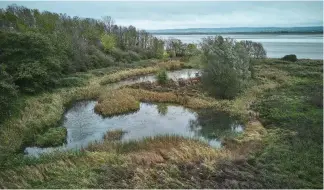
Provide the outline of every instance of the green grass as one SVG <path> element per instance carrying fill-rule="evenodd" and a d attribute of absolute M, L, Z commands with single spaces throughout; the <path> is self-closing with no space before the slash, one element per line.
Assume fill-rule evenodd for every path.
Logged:
<path fill-rule="evenodd" d="M 274 66 L 289 72 L 290 80 L 287 84 L 273 91 L 267 93 L 264 97 L 257 105 L 257 110 L 259 110 L 261 119 L 266 126 L 271 129 L 267 141 L 267 145 L 257 158 L 257 162 L 262 164 L 264 170 L 268 169 L 273 171 L 273 179 L 277 181 L 276 185 L 279 187 L 302 188 L 322 188 L 323 186 L 323 132 L 323 108 L 309 100 L 315 95 L 321 94 L 323 88 L 322 65 L 318 64 L 310 65 L 303 65 L 303 62 L 295 64 L 278 64 Z M 316 73 L 317 78 L 312 75 L 300 75 L 300 71 L 311 72 Z"/>
<path fill-rule="evenodd" d="M 66 128 L 62 127 L 54 127 L 56 128 L 51 128 L 43 134 L 37 135 L 36 139 L 35 140 L 35 146 L 41 147 L 58 146 L 62 145 L 66 140 L 66 135 L 67 131 Z"/>

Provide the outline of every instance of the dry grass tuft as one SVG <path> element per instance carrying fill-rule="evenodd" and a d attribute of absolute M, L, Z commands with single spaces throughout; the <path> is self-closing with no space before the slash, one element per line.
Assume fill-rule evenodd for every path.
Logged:
<path fill-rule="evenodd" d="M 151 102 L 170 103 L 180 104 L 186 107 L 195 109 L 202 108 L 207 108 L 213 106 L 213 104 L 207 100 L 191 97 L 185 95 L 181 95 L 171 92 L 156 92 L 139 89 L 123 88 L 121 89 L 113 90 L 108 92 L 104 92 L 99 98 L 98 104 L 95 107 L 95 111 L 105 116 L 110 116 L 114 115 L 138 110 L 139 108 L 139 101 L 147 102 Z"/>
<path fill-rule="evenodd" d="M 117 140 L 121 140 L 121 139 L 126 132 L 127 134 L 127 132 L 120 129 L 116 129 L 118 130 L 108 131 L 104 136 L 104 140 L 112 141 Z"/>
<path fill-rule="evenodd" d="M 135 111 L 139 109 L 139 102 L 132 96 L 121 91 L 117 90 L 113 90 L 113 91 L 106 93 L 103 94 L 99 97 L 98 104 L 96 104 L 95 109 L 96 112 L 103 115 L 104 116 L 110 116 Z"/>

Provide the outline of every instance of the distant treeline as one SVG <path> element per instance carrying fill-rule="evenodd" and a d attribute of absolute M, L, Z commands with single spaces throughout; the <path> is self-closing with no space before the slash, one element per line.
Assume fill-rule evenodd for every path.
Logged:
<path fill-rule="evenodd" d="M 208 35 L 234 34 L 282 34 L 280 33 L 289 34 L 319 34 L 323 33 L 323 26 L 311 26 L 307 27 L 243 27 L 221 28 L 199 28 L 177 29 L 172 29 L 154 30 L 148 31 L 153 34 L 168 35 L 191 35 L 195 34 Z"/>
<path fill-rule="evenodd" d="M 289 31 L 277 31 L 271 32 L 266 31 L 264 32 L 221 32 L 223 33 L 217 32 L 151 32 L 151 34 L 156 35 L 216 35 L 233 34 L 270 34 L 323 34 L 323 31 L 306 32 L 302 32 L 294 31 L 295 32 Z"/>

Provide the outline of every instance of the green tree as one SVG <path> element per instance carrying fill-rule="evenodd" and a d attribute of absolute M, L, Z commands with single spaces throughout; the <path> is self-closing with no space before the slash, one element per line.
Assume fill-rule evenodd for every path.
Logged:
<path fill-rule="evenodd" d="M 101 38 L 101 42 L 103 45 L 106 52 L 110 52 L 116 45 L 116 39 L 114 35 L 108 34 L 104 34 Z"/>
<path fill-rule="evenodd" d="M 202 77 L 202 81 L 206 89 L 213 95 L 217 97 L 228 99 L 234 98 L 245 86 L 246 82 L 251 78 L 251 72 L 249 71 L 250 65 L 250 58 L 246 50 L 243 46 L 232 39 L 220 37 L 222 36 L 204 38 L 201 45 L 203 53 L 202 59 L 202 63 L 205 63 L 204 70 Z"/>

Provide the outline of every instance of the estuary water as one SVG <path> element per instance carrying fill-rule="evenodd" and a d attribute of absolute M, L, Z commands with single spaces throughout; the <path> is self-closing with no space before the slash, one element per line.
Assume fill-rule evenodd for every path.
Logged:
<path fill-rule="evenodd" d="M 280 58 L 288 54 L 296 54 L 298 58 L 309 59 L 323 59 L 323 34 L 222 34 L 223 37 L 229 37 L 238 40 L 250 40 L 262 43 L 264 47 L 267 52 L 267 56 L 271 58 Z M 179 39 L 186 43 L 199 43 L 202 38 L 209 36 L 215 36 L 213 35 L 154 35 L 157 37 L 162 39 L 175 38 Z"/>

